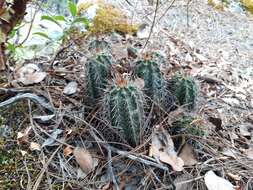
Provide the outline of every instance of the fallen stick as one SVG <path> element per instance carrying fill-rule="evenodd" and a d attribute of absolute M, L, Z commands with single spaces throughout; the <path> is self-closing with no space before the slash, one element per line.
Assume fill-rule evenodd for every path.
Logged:
<path fill-rule="evenodd" d="M 54 108 L 47 102 L 46 102 L 45 98 L 39 96 L 31 93 L 25 93 L 21 94 L 17 94 L 16 96 L 12 97 L 5 101 L 1 102 L 0 103 L 0 108 L 3 107 L 7 106 L 16 102 L 23 99 L 30 99 L 30 100 L 39 104 L 43 107 L 52 112 L 54 112 Z"/>

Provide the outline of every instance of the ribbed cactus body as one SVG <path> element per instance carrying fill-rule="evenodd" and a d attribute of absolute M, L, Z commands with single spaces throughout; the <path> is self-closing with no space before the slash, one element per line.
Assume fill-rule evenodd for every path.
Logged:
<path fill-rule="evenodd" d="M 93 100 L 95 100 L 101 97 L 107 84 L 108 77 L 110 73 L 110 67 L 112 63 L 112 59 L 111 55 L 103 53 L 99 53 L 101 54 L 97 54 L 89 59 L 86 64 L 85 66 L 85 70 L 86 88 L 87 96 L 91 98 Z"/>
<path fill-rule="evenodd" d="M 175 97 L 179 105 L 187 105 L 188 108 L 192 109 L 195 105 L 197 93 L 197 86 L 193 78 L 188 76 L 184 76 L 180 74 L 176 74 L 170 81 L 169 83 L 170 85 L 170 90 L 171 92 Z"/>
<path fill-rule="evenodd" d="M 165 100 L 166 92 L 166 87 L 164 78 L 160 70 L 159 66 L 160 65 L 155 62 L 151 60 L 140 60 L 142 61 L 137 61 L 135 70 L 135 74 L 139 77 L 143 79 L 145 83 L 144 90 L 147 96 L 148 96 L 154 101 L 160 105 L 164 105 L 163 104 Z"/>
<path fill-rule="evenodd" d="M 131 84 L 127 84 L 123 86 L 114 85 L 106 95 L 106 105 L 109 109 L 108 111 L 109 119 L 112 125 L 118 128 L 123 130 L 126 140 L 132 145 L 137 145 L 139 141 L 140 135 L 140 129 L 142 125 L 143 117 L 143 101 L 141 92 L 139 91 L 137 87 Z"/>

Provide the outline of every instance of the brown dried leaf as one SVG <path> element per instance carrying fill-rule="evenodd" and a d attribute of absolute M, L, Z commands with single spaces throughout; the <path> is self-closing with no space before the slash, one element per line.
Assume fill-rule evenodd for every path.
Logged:
<path fill-rule="evenodd" d="M 24 85 L 28 85 L 38 83 L 44 80 L 47 74 L 44 72 L 40 71 L 40 69 L 37 65 L 33 64 L 28 64 L 24 66 L 17 71 L 18 77 L 17 76 L 17 81 L 18 81 L 24 84 Z"/>
<path fill-rule="evenodd" d="M 170 165 L 171 165 L 174 171 L 181 171 L 183 170 L 184 162 L 182 159 L 175 154 L 173 155 L 168 155 L 168 153 L 164 152 L 160 152 L 160 161 L 161 161 Z"/>
<path fill-rule="evenodd" d="M 192 147 L 192 146 L 187 143 L 186 143 L 183 147 L 179 155 L 180 159 L 181 157 L 182 159 L 183 160 L 185 165 L 187 166 L 191 166 L 196 164 L 197 163 L 196 156 Z"/>
<path fill-rule="evenodd" d="M 66 149 L 65 147 L 63 152 L 65 157 L 69 156 L 72 152 L 73 154 L 73 149 L 69 146 L 66 147 Z"/>
<path fill-rule="evenodd" d="M 163 127 L 157 126 L 154 129 L 152 136 L 152 141 L 150 149 L 149 155 L 154 157 L 157 161 L 160 161 L 168 164 L 172 166 L 173 170 L 178 171 L 182 171 L 183 169 L 184 162 L 181 158 L 177 156 L 177 154 L 174 149 L 174 144 L 169 134 Z"/>
<path fill-rule="evenodd" d="M 41 148 L 40 144 L 33 142 L 30 143 L 30 148 L 32 151 L 36 150 L 40 151 L 41 149 Z"/>
<path fill-rule="evenodd" d="M 26 128 L 23 132 L 18 132 L 17 135 L 17 139 L 19 144 L 23 143 L 27 143 L 30 141 L 28 140 L 30 129 L 31 131 L 31 127 Z"/>
<path fill-rule="evenodd" d="M 20 151 L 21 155 L 24 156 L 27 154 L 27 151 L 21 150 Z"/>
<path fill-rule="evenodd" d="M 84 149 L 85 148 L 76 147 L 73 152 L 75 158 L 80 167 L 86 174 L 90 173 L 93 169 L 93 159 L 91 155 L 88 150 Z"/>

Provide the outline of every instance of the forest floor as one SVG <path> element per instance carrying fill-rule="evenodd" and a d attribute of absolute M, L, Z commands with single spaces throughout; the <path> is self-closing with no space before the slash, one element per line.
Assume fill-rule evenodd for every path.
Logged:
<path fill-rule="evenodd" d="M 173 163 L 169 165 L 150 156 L 150 149 L 153 145 L 154 134 L 144 137 L 143 144 L 134 148 L 129 147 L 111 127 L 105 126 L 105 122 L 98 119 L 99 114 L 96 108 L 83 119 L 83 82 L 83 51 L 76 50 L 74 46 L 67 46 L 52 57 L 44 57 L 26 61 L 25 63 L 35 63 L 48 75 L 41 83 L 24 86 L 14 81 L 18 78 L 16 69 L 10 70 L 7 78 L 1 78 L 0 91 L 0 99 L 4 104 L 0 102 L 1 111 L 0 124 L 1 128 L 0 189 L 25 189 L 29 190 L 58 189 L 99 189 L 103 190 L 116 189 L 172 189 L 171 184 L 175 185 L 177 190 L 207 189 L 208 180 L 213 180 L 217 178 L 207 179 L 205 174 L 212 170 L 219 176 L 231 182 L 234 186 L 233 190 L 248 190 L 253 188 L 253 43 L 253 17 L 249 15 L 216 10 L 203 0 L 195 0 L 190 2 L 188 7 L 186 1 L 175 1 L 171 7 L 167 1 L 158 9 L 153 27 L 155 6 L 148 6 L 147 1 L 138 1 L 133 5 L 129 5 L 125 0 L 121 0 L 116 3 L 128 13 L 134 22 L 148 24 L 137 37 L 116 37 L 123 41 L 129 38 L 134 43 L 144 45 L 148 36 L 149 42 L 146 49 L 156 51 L 166 56 L 166 66 L 163 72 L 169 79 L 175 70 L 182 70 L 192 74 L 197 81 L 199 88 L 197 108 L 189 113 L 184 113 L 180 108 L 168 114 L 161 123 L 154 123 L 168 129 L 180 117 L 189 116 L 195 118 L 188 126 L 205 126 L 205 135 L 191 134 L 182 134 L 182 140 L 190 139 L 199 145 L 186 148 L 184 142 L 176 143 L 177 135 L 170 134 L 174 142 L 179 157 L 181 156 L 185 164 L 183 171 L 173 171 L 178 163 Z M 64 94 L 67 84 L 74 81 L 78 85 L 73 95 Z M 167 132 L 162 131 L 161 135 L 164 141 L 171 140 Z M 9 98 L 17 103 L 9 107 L 2 105 L 8 105 Z M 171 148 L 168 141 L 164 148 Z M 26 101 L 16 102 L 21 99 Z M 150 29 L 152 33 L 149 39 Z"/>

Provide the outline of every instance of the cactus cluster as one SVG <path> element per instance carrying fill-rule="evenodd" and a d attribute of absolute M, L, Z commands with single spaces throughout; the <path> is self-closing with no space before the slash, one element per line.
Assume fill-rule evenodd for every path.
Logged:
<path fill-rule="evenodd" d="M 144 108 L 147 104 L 144 107 L 144 102 L 151 102 L 149 101 L 144 101 L 143 94 L 164 110 L 170 111 L 171 108 L 174 103 L 174 96 L 180 105 L 187 104 L 189 107 L 194 105 L 196 96 L 196 85 L 192 79 L 181 75 L 177 75 L 168 83 L 165 79 L 163 74 L 160 69 L 161 65 L 164 65 L 165 59 L 157 53 L 152 53 L 142 59 L 138 60 L 134 62 L 133 72 L 134 76 L 130 76 L 130 78 L 134 78 L 138 77 L 143 79 L 145 88 L 141 89 L 138 87 L 129 79 L 123 79 L 122 74 L 112 73 L 113 63 L 113 59 L 110 53 L 111 51 L 111 47 L 109 43 L 104 40 L 97 40 L 97 39 L 89 43 L 88 49 L 92 56 L 87 61 L 85 65 L 85 77 L 86 95 L 93 101 L 88 101 L 94 105 L 101 100 L 103 100 L 104 108 L 106 117 L 111 125 L 122 131 L 126 140 L 133 146 L 138 145 L 140 138 L 140 134 L 143 124 L 143 120 L 145 117 Z M 117 76 L 115 81 L 110 83 L 111 76 Z M 137 55 L 134 59 L 138 59 Z"/>
<path fill-rule="evenodd" d="M 113 126 L 123 130 L 125 138 L 131 145 L 137 145 L 139 141 L 140 135 L 140 131 L 143 121 L 144 114 L 143 107 L 143 100 L 141 91 L 132 83 L 124 80 L 120 80 L 115 83 L 105 95 L 105 99 L 108 110 L 109 116 L 109 120 Z"/>
<path fill-rule="evenodd" d="M 186 76 L 182 74 L 177 74 L 167 83 L 169 84 L 169 88 L 171 92 L 174 96 L 176 100 L 179 105 L 185 105 L 190 109 L 194 108 L 196 100 L 197 92 L 197 86 L 193 78 L 189 76 Z"/>

